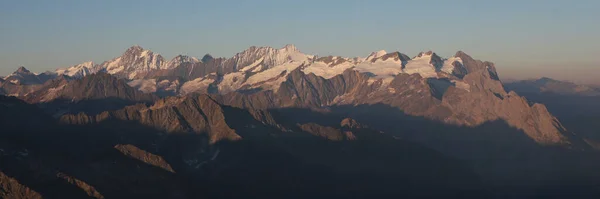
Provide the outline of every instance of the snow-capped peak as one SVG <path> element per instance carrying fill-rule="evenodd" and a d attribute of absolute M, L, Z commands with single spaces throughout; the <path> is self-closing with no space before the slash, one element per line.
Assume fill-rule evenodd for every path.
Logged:
<path fill-rule="evenodd" d="M 289 44 L 279 49 L 275 49 L 271 47 L 257 47 L 253 46 L 246 50 L 235 55 L 232 59 L 236 64 L 238 69 L 241 69 L 256 62 L 258 60 L 262 58 L 265 69 L 284 64 L 290 62 L 297 62 L 301 63 L 313 58 L 313 55 L 308 55 L 304 54 L 297 49 L 294 45 Z"/>
<path fill-rule="evenodd" d="M 378 50 L 380 51 L 373 52 L 365 59 L 368 61 L 381 57 L 387 54 L 389 54 L 384 50 Z"/>
<path fill-rule="evenodd" d="M 165 69 L 171 69 L 177 67 L 182 64 L 186 63 L 190 63 L 194 64 L 195 63 L 199 63 L 200 61 L 198 58 L 192 57 L 185 55 L 179 55 L 177 56 L 168 62 L 164 68 Z"/>
<path fill-rule="evenodd" d="M 138 45 L 134 45 L 132 46 L 131 47 L 127 49 L 125 53 L 137 54 L 145 50 L 140 46 Z"/>
<path fill-rule="evenodd" d="M 96 72 L 93 70 L 94 64 L 92 61 L 88 61 L 83 63 L 66 68 L 62 68 L 55 71 L 57 75 L 64 75 L 76 78 L 80 78 Z"/>
<path fill-rule="evenodd" d="M 299 52 L 299 51 L 295 45 L 291 44 L 288 44 L 286 45 L 282 48 L 279 50 L 284 50 L 290 52 Z"/>
<path fill-rule="evenodd" d="M 134 45 L 126 50 L 122 55 L 111 60 L 103 63 L 99 65 L 99 70 L 103 70 L 110 74 L 116 75 L 122 77 L 134 78 L 139 74 L 147 72 L 153 70 L 162 69 L 166 69 L 167 65 L 164 59 L 160 54 L 154 53 L 152 51 L 143 49 L 143 48 L 137 45 Z"/>

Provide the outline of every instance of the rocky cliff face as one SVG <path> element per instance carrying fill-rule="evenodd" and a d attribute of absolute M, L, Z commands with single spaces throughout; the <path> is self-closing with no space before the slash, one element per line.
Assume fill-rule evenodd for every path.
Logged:
<path fill-rule="evenodd" d="M 568 145 L 569 141 L 564 129 L 555 117 L 550 114 L 542 104 L 529 104 L 526 99 L 514 93 L 507 93 L 498 79 L 493 63 L 475 60 L 461 51 L 456 54 L 462 61 L 460 73 L 467 73 L 461 78 L 452 75 L 445 78 L 424 78 L 418 74 L 398 74 L 386 85 L 384 81 L 375 79 L 365 73 L 350 69 L 341 74 L 328 79 L 311 74 L 306 74 L 298 69 L 291 72 L 276 92 L 264 91 L 247 94 L 228 94 L 218 98 L 223 103 L 237 107 L 254 108 L 311 107 L 315 108 L 329 106 L 372 104 L 385 104 L 398 109 L 413 116 L 422 116 L 447 123 L 456 125 L 477 126 L 487 122 L 498 120 L 504 120 L 511 126 L 524 131 L 527 135 L 540 144 L 549 145 Z"/>
<path fill-rule="evenodd" d="M 65 100 L 73 102 L 84 100 L 96 100 L 110 98 L 114 98 L 144 102 L 150 102 L 157 98 L 151 95 L 140 92 L 127 85 L 125 81 L 105 73 L 100 73 L 87 76 L 85 78 L 69 81 L 66 79 L 57 79 L 52 83 L 37 91 L 26 96 L 26 100 L 29 102 L 36 103 L 49 102 L 57 100 Z"/>
<path fill-rule="evenodd" d="M 157 101 L 151 106 L 140 104 L 115 111 L 104 112 L 97 115 L 87 115 L 82 113 L 75 115 L 65 115 L 60 118 L 61 122 L 68 124 L 77 124 L 79 125 L 99 123 L 108 120 L 114 119 L 124 121 L 137 122 L 143 125 L 151 126 L 156 129 L 171 133 L 186 133 L 207 134 L 211 143 L 223 140 L 236 140 L 240 138 L 225 122 L 225 116 L 222 107 L 212 99 L 205 95 L 201 95 L 197 97 L 173 97 L 162 99 Z"/>

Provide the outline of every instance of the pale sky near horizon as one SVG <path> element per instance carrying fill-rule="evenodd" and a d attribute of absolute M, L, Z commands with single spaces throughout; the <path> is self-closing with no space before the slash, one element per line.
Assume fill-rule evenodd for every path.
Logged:
<path fill-rule="evenodd" d="M 252 46 L 270 46 L 278 48 L 288 44 L 295 44 L 303 53 L 321 55 L 336 55 L 348 57 L 365 56 L 376 50 L 399 51 L 412 57 L 421 51 L 432 50 L 443 57 L 452 57 L 457 50 L 462 50 L 477 59 L 495 62 L 501 78 L 525 79 L 545 76 L 582 83 L 600 83 L 600 62 L 597 57 L 600 52 L 600 11 L 600 1 L 590 0 L 518 0 L 493 1 L 483 0 L 444 0 L 412 1 L 386 0 L 378 1 L 356 0 L 308 0 L 298 1 L 276 0 L 161 1 L 155 0 L 105 0 L 101 1 L 63 0 L 0 1 L 0 76 L 8 75 L 22 65 L 36 73 L 77 64 L 86 61 L 102 62 L 118 56 L 132 45 L 138 45 L 161 54 L 168 59 L 180 54 L 201 57 L 207 53 L 219 57 L 229 57 Z"/>

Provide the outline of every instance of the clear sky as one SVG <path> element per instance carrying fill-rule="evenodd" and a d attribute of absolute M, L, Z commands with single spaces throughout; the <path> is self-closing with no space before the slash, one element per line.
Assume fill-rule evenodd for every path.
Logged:
<path fill-rule="evenodd" d="M 281 47 L 289 43 L 294 44 L 303 52 L 316 55 L 367 56 L 370 52 L 380 50 L 399 51 L 414 57 L 419 51 L 432 50 L 443 57 L 449 57 L 459 50 L 463 50 L 475 58 L 495 62 L 502 78 L 524 78 L 546 76 L 580 82 L 591 82 L 596 78 L 600 84 L 600 62 L 598 58 L 600 51 L 600 0 L 506 0 L 502 1 L 480 0 L 434 0 L 412 1 L 388 0 L 377 1 L 365 0 L 211 0 L 162 1 L 154 0 L 7 0 L 0 2 L 0 75 L 7 75 L 22 65 L 37 73 L 77 64 L 86 61 L 101 62 L 120 55 L 127 48 L 136 44 L 161 54 L 169 59 L 178 54 L 184 54 L 200 57 L 207 53 L 220 57 L 228 57 L 253 45 Z"/>

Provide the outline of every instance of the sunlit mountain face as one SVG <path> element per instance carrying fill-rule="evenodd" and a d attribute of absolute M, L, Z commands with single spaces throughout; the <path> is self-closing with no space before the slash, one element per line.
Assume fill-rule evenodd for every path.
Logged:
<path fill-rule="evenodd" d="M 597 103 L 600 92 L 597 88 L 549 79 L 503 82 L 493 62 L 476 60 L 461 50 L 450 57 L 430 51 L 411 56 L 398 52 L 376 51 L 363 57 L 321 56 L 305 54 L 293 44 L 278 48 L 253 46 L 228 58 L 213 57 L 208 54 L 200 59 L 182 54 L 169 59 L 139 46 L 130 47 L 121 55 L 99 64 L 88 62 L 39 74 L 22 67 L 0 81 L 0 198 L 305 198 L 310 197 L 345 198 L 413 197 L 472 198 L 518 198 L 564 196 L 592 197 L 600 192 L 594 188 L 600 181 L 600 137 L 597 133 L 600 108 Z"/>

